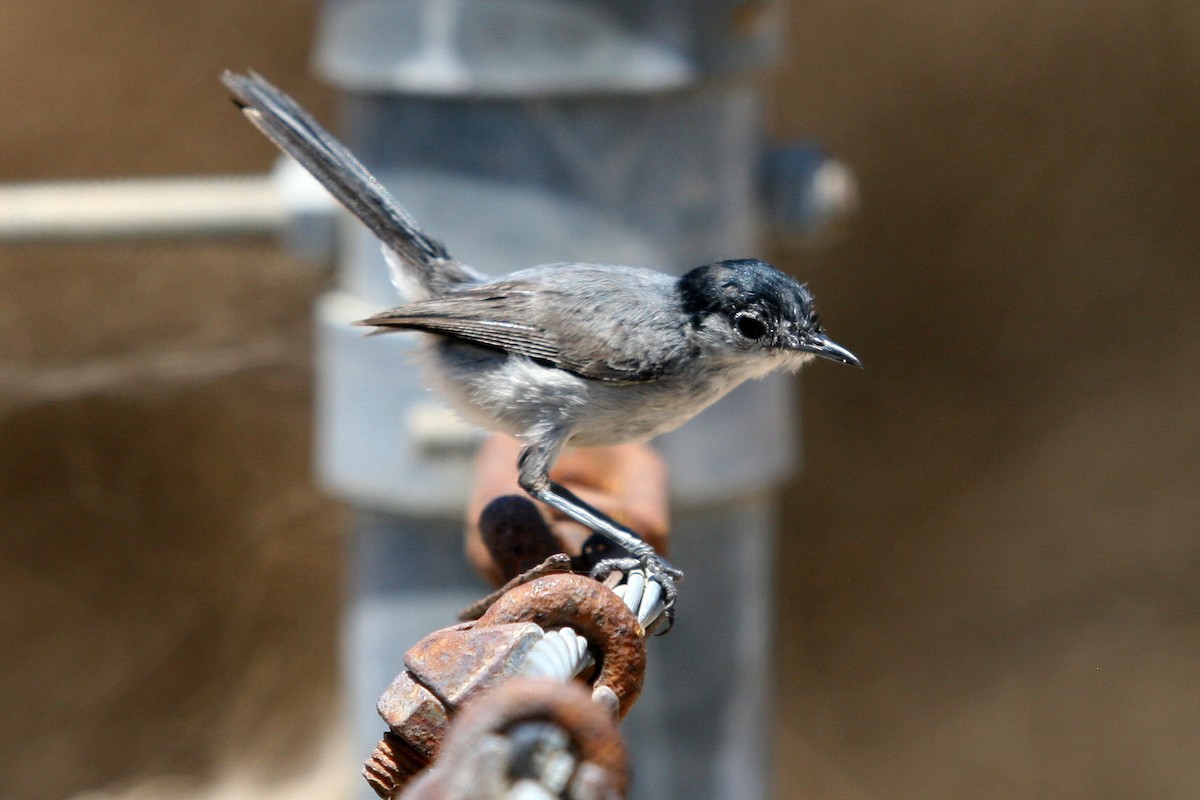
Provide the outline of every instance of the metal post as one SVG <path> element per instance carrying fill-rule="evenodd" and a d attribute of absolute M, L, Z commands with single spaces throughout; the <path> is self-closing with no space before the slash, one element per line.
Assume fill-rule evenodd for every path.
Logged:
<path fill-rule="evenodd" d="M 741 0 L 487 0 L 330 0 L 325 7 L 317 47 L 318 70 L 345 91 L 341 131 L 348 145 L 455 255 L 487 272 L 568 260 L 639 264 L 678 272 L 716 259 L 758 255 L 761 98 L 748 77 L 773 54 L 772 4 Z M 772 494 L 794 461 L 788 384 L 778 379 L 747 385 L 659 444 L 671 463 L 676 514 L 672 560 L 686 570 L 675 631 L 651 643 L 651 670 L 642 701 L 626 723 L 636 770 L 633 797 L 762 798 L 769 794 L 768 632 L 772 623 Z M 369 753 L 381 726 L 365 712 L 398 669 L 405 649 L 483 591 L 462 563 L 461 533 L 471 436 L 444 419 L 411 366 L 406 337 L 364 337 L 346 323 L 396 302 L 374 238 L 356 226 L 349 231 L 339 265 L 339 284 L 318 306 L 319 470 L 327 486 L 357 507 L 345 661 L 359 749 Z"/>

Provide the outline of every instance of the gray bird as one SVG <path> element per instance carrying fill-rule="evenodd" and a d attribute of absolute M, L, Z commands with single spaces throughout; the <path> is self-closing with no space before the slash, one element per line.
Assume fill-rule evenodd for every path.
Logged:
<path fill-rule="evenodd" d="M 292 99 L 258 75 L 226 72 L 222 79 L 251 123 L 304 167 L 380 239 L 395 282 L 408 293 L 411 301 L 356 323 L 384 331 L 424 332 L 426 379 L 469 421 L 522 439 L 518 482 L 527 493 L 607 538 L 627 555 L 601 560 L 594 573 L 641 566 L 662 587 L 670 621 L 680 574 L 635 534 L 548 478 L 550 469 L 565 446 L 594 446 L 646 440 L 682 424 L 744 381 L 779 369 L 794 370 L 815 356 L 859 366 L 856 356 L 826 337 L 808 290 L 793 278 L 757 259 L 728 260 L 700 266 L 677 278 L 654 270 L 625 266 L 567 263 L 536 266 L 493 279 L 452 258 L 441 243 L 427 235 L 360 162 Z"/>

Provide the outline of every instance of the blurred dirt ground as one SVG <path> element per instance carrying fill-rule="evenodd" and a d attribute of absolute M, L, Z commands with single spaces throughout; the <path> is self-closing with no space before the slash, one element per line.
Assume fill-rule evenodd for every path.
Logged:
<path fill-rule="evenodd" d="M 1200 13 L 1193 2 L 795 1 L 789 4 L 790 51 L 773 89 L 773 132 L 819 137 L 859 173 L 865 206 L 848 239 L 827 254 L 781 252 L 779 260 L 813 285 L 833 335 L 864 358 L 865 371 L 811 368 L 804 386 L 807 473 L 788 488 L 780 565 L 778 787 L 784 798 L 1193 798 L 1200 795 L 1200 313 Z M 328 771 L 340 574 L 339 512 L 310 483 L 309 307 L 324 280 L 265 241 L 2 247 L 0 251 L 0 789 L 0 797 L 169 796 L 216 785 L 231 793 L 329 792 Z M 231 109 L 215 78 L 226 66 L 259 68 L 328 119 L 331 95 L 307 75 L 313 4 L 296 0 L 58 0 L 0 3 L 0 181 L 265 170 L 274 156 Z M 294 782 L 312 769 L 325 779 Z"/>
<path fill-rule="evenodd" d="M 310 307 L 324 280 L 317 271 L 289 260 L 274 241 L 212 241 L 4 247 L 0 252 L 0 694 L 0 798 L 57 798 L 91 790 L 125 790 L 149 779 L 156 795 L 200 787 L 233 769 L 278 778 L 303 765 L 326 742 L 332 708 L 340 557 L 336 508 L 310 484 Z M 327 109 L 326 95 L 306 82 L 312 7 L 304 2 L 53 1 L 44 3 L 0 2 L 0 75 L 5 111 L 0 120 L 0 181 L 257 172 L 270 167 L 271 150 L 250 136 L 217 81 L 221 69 L 253 65 L 284 80 L 317 109 Z"/>

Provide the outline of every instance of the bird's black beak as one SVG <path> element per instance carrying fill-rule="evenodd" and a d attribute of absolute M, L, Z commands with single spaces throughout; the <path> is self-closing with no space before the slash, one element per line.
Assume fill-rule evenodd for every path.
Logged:
<path fill-rule="evenodd" d="M 861 362 L 852 352 L 831 340 L 822 332 L 808 332 L 800 335 L 793 345 L 792 349 L 813 354 L 820 357 L 861 368 Z"/>

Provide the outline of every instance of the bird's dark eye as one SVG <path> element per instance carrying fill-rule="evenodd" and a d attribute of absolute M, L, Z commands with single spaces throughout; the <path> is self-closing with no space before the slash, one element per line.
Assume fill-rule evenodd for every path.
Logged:
<path fill-rule="evenodd" d="M 739 334 L 749 339 L 758 339 L 766 334 L 766 325 L 762 320 L 751 314 L 739 314 L 734 321 L 734 325 Z"/>

